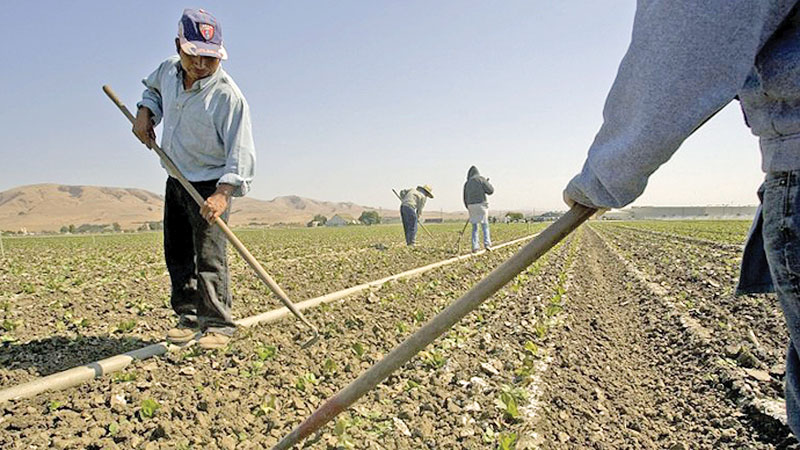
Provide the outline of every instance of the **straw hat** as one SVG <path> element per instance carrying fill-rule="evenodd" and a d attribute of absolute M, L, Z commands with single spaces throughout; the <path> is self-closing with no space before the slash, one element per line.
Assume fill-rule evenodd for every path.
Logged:
<path fill-rule="evenodd" d="M 430 198 L 434 198 L 431 187 L 428 185 L 424 185 L 422 186 L 417 186 L 417 189 L 425 194 L 426 196 Z"/>

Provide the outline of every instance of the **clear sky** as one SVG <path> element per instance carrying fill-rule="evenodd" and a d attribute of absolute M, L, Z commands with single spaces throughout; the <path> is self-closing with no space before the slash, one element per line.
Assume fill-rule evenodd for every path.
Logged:
<path fill-rule="evenodd" d="M 489 199 L 491 209 L 563 209 L 561 190 L 582 165 L 587 149 L 599 127 L 604 99 L 629 41 L 635 4 L 633 0 L 576 1 L 508 0 L 500 2 L 461 0 L 348 1 L 207 1 L 200 5 L 166 1 L 104 1 L 10 1 L 3 4 L 4 68 L 0 74 L 4 107 L 0 109 L 0 190 L 33 183 L 85 184 L 143 188 L 162 194 L 165 176 L 155 157 L 130 134 L 130 125 L 101 91 L 102 84 L 110 84 L 131 108 L 141 95 L 141 80 L 173 52 L 178 19 L 184 6 L 207 8 L 221 21 L 229 59 L 223 65 L 243 91 L 251 107 L 259 163 L 251 197 L 263 199 L 292 194 L 318 199 L 394 208 L 397 204 L 390 189 L 430 183 L 436 196 L 427 209 L 460 210 L 461 190 L 469 166 L 475 164 L 495 184 L 496 194 Z M 634 205 L 756 204 L 755 192 L 762 178 L 757 141 L 744 125 L 736 102 L 708 122 L 651 180 L 648 190 Z"/>

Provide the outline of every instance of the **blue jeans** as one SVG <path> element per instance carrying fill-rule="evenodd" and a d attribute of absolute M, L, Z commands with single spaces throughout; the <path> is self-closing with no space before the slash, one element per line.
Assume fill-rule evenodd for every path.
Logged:
<path fill-rule="evenodd" d="M 418 220 L 416 212 L 414 209 L 406 205 L 401 205 L 400 211 L 407 245 L 414 245 L 417 231 L 417 224 Z"/>
<path fill-rule="evenodd" d="M 800 349 L 800 170 L 785 172 L 769 172 L 762 187 L 762 208 L 764 248 L 774 286 L 784 314 L 790 337 L 786 359 L 785 394 L 788 422 L 789 426 L 796 437 L 800 436 L 800 359 L 797 354 Z"/>
<path fill-rule="evenodd" d="M 483 241 L 484 247 L 491 247 L 491 242 L 490 231 L 488 222 L 485 221 L 480 223 L 483 235 Z M 472 249 L 475 250 L 479 249 L 478 236 L 478 223 L 472 223 Z"/>

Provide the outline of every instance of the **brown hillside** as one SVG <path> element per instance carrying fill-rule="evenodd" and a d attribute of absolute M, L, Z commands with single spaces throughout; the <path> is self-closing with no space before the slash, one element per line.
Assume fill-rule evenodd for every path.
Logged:
<path fill-rule="evenodd" d="M 39 184 L 17 187 L 0 193 L 0 230 L 11 231 L 26 230 L 30 232 L 57 231 L 63 226 L 89 224 L 94 225 L 119 223 L 123 229 L 136 229 L 144 223 L 162 220 L 163 197 L 142 189 L 89 186 L 72 186 L 53 184 Z M 330 218 L 335 214 L 344 214 L 357 218 L 365 210 L 375 209 L 348 202 L 335 202 L 321 201 L 295 196 L 284 196 L 267 201 L 247 197 L 234 199 L 231 220 L 232 226 L 244 226 L 254 224 L 303 224 L 309 221 L 318 213 Z M 400 214 L 397 210 L 378 209 L 383 216 L 396 217 Z M 459 218 L 457 214 L 445 213 L 445 218 Z M 439 212 L 431 211 L 429 217 L 439 217 Z"/>

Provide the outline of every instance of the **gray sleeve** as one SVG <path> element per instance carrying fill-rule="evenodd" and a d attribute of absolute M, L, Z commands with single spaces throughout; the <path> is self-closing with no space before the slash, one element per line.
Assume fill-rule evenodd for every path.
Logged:
<path fill-rule="evenodd" d="M 490 182 L 485 178 L 483 178 L 483 185 L 485 194 L 490 195 L 494 194 L 494 189 Z"/>
<path fill-rule="evenodd" d="M 420 217 L 422 216 L 424 207 L 426 203 L 427 197 L 421 193 L 417 193 L 417 209 L 416 207 L 417 216 Z"/>
<path fill-rule="evenodd" d="M 798 0 L 638 0 L 633 29 L 632 40 L 605 103 L 602 125 L 592 144 L 581 172 L 569 182 L 565 192 L 574 200 L 589 206 L 608 207 L 622 207 L 636 199 L 645 189 L 649 176 L 670 157 L 690 134 L 733 99 L 751 71 L 758 52 L 795 5 Z"/>

